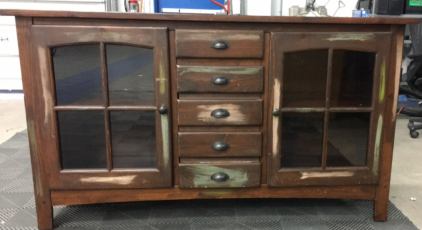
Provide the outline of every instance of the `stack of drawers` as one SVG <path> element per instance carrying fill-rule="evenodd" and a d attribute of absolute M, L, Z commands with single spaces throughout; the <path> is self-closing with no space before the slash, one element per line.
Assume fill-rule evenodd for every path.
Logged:
<path fill-rule="evenodd" d="M 263 102 L 261 98 L 264 87 L 264 70 L 262 65 L 235 64 L 247 59 L 256 60 L 260 63 L 264 53 L 264 35 L 262 31 L 223 31 L 191 30 L 176 30 L 176 56 L 178 60 L 177 71 L 178 109 L 178 151 L 180 159 L 179 170 L 179 188 L 203 188 L 256 187 L 260 186 L 261 168 L 260 157 L 262 153 L 262 137 L 261 128 L 263 121 Z M 247 127 L 258 127 L 253 132 Z M 191 60 L 184 62 L 179 60 Z"/>

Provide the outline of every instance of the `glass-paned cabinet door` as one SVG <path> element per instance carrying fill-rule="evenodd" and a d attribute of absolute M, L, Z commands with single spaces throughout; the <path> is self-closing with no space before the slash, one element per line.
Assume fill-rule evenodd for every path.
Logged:
<path fill-rule="evenodd" d="M 91 189 L 100 188 L 151 188 L 172 186 L 169 83 L 167 35 L 167 29 L 161 28 L 43 26 L 33 26 L 32 33 L 36 49 L 33 60 L 37 60 L 35 74 L 42 82 L 40 91 L 43 96 L 38 98 L 43 107 L 43 114 L 37 122 L 45 125 L 42 139 L 44 150 L 42 159 L 50 178 L 51 187 L 60 189 L 83 188 Z"/>
<path fill-rule="evenodd" d="M 270 76 L 271 106 L 268 149 L 269 155 L 267 164 L 268 176 L 268 185 L 273 187 L 290 186 L 377 184 L 379 174 L 380 142 L 382 131 L 386 84 L 388 73 L 389 49 L 391 41 L 389 33 L 271 33 L 271 53 Z"/>

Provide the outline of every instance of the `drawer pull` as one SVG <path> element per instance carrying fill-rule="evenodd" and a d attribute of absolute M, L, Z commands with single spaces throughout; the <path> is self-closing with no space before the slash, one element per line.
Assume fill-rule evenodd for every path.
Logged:
<path fill-rule="evenodd" d="M 168 111 L 166 107 L 162 106 L 158 109 L 158 112 L 161 114 L 166 114 Z"/>
<path fill-rule="evenodd" d="M 211 47 L 218 50 L 224 50 L 229 48 L 230 46 L 226 41 L 222 40 L 215 40 L 217 41 L 213 41 L 210 46 Z"/>
<path fill-rule="evenodd" d="M 230 83 L 230 79 L 226 77 L 222 76 L 216 76 L 212 78 L 211 81 L 213 84 L 218 85 L 228 85 Z"/>
<path fill-rule="evenodd" d="M 226 150 L 230 148 L 230 145 L 222 141 L 217 141 L 213 143 L 211 147 L 213 149 L 218 151 L 222 151 Z"/>
<path fill-rule="evenodd" d="M 274 109 L 272 113 L 274 117 L 275 116 L 280 116 L 281 115 L 281 111 L 278 109 Z"/>
<path fill-rule="evenodd" d="M 216 173 L 211 176 L 211 180 L 218 182 L 223 182 L 228 180 L 229 178 L 229 176 L 225 173 L 221 172 L 217 172 L 219 173 Z"/>
<path fill-rule="evenodd" d="M 217 109 L 213 111 L 212 110 L 211 116 L 217 118 L 225 118 L 230 116 L 230 114 L 227 110 L 223 109 Z"/>

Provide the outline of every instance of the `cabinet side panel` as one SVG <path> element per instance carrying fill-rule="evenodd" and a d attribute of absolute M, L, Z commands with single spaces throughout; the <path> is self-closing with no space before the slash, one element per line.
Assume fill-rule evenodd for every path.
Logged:
<path fill-rule="evenodd" d="M 385 121 L 383 126 L 381 144 L 380 172 L 379 183 L 376 189 L 374 219 L 377 221 L 387 221 L 387 212 L 388 206 L 390 185 L 392 162 L 396 121 L 396 117 L 398 94 L 402 57 L 405 26 L 392 26 L 392 34 L 393 34 L 391 46 L 390 67 L 386 92 L 386 101 L 384 121 Z"/>
<path fill-rule="evenodd" d="M 50 192 L 47 181 L 44 178 L 48 178 L 44 170 L 42 170 L 49 167 L 43 164 L 41 153 L 42 146 L 41 145 L 42 141 L 39 134 L 43 125 L 36 122 L 38 114 L 37 111 L 36 106 L 39 101 L 37 101 L 37 93 L 38 93 L 36 80 L 33 76 L 35 65 L 32 58 L 34 50 L 33 49 L 31 39 L 30 29 L 32 25 L 32 18 L 24 17 L 16 17 L 16 24 L 18 37 L 19 51 L 21 67 L 23 86 L 25 97 L 25 105 L 28 131 L 29 143 L 33 176 L 38 226 L 41 229 L 52 229 L 52 206 Z"/>

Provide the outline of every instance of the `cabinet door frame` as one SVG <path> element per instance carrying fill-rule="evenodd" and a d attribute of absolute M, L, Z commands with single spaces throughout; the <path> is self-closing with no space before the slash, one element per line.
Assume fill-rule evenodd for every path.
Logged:
<path fill-rule="evenodd" d="M 36 143 L 41 150 L 41 167 L 44 171 L 51 189 L 97 189 L 120 188 L 149 188 L 172 187 L 171 121 L 170 93 L 168 53 L 168 34 L 167 28 L 154 28 L 98 26 L 31 26 L 31 34 L 33 45 L 32 56 L 34 77 L 38 83 L 36 87 L 36 92 L 33 96 L 37 106 L 36 118 L 33 122 L 38 124 Z M 112 44 L 125 45 L 152 49 L 154 56 L 153 64 L 155 84 L 155 106 L 138 106 L 143 110 L 156 112 L 157 161 L 157 168 L 149 169 L 114 169 L 110 166 L 112 157 L 110 142 L 110 126 L 105 120 L 108 165 L 106 169 L 61 169 L 57 114 L 56 111 L 65 110 L 86 110 L 96 109 L 104 112 L 107 118 L 109 110 L 107 102 L 104 102 L 104 106 L 90 106 L 99 108 L 80 108 L 65 106 L 56 106 L 55 90 L 51 51 L 52 47 L 93 43 L 99 44 L 101 53 L 101 60 L 103 91 L 108 89 L 107 82 L 105 44 Z M 168 112 L 162 115 L 157 111 L 160 106 L 165 106 Z M 108 93 L 104 93 L 104 100 L 108 99 Z M 132 110 L 123 106 L 119 110 Z"/>
<path fill-rule="evenodd" d="M 328 58 L 326 90 L 329 91 L 332 64 L 333 50 L 340 50 L 370 52 L 376 54 L 374 72 L 372 108 L 367 112 L 371 112 L 368 141 L 367 160 L 366 166 L 341 167 L 334 167 L 326 168 L 327 142 L 326 134 L 329 109 L 326 104 L 324 109 L 308 109 L 304 110 L 287 108 L 290 112 L 324 112 L 324 138 L 321 168 L 281 168 L 281 117 L 274 116 L 269 112 L 268 146 L 267 171 L 268 176 L 267 181 L 269 187 L 276 187 L 338 185 L 377 184 L 379 179 L 379 163 L 382 156 L 381 145 L 387 85 L 389 73 L 389 59 L 391 43 L 391 32 L 362 33 L 348 32 L 329 33 L 325 32 L 295 32 L 289 33 L 275 32 L 271 34 L 270 81 L 270 111 L 282 108 L 282 98 L 284 53 L 300 51 L 328 49 Z M 336 112 L 354 112 L 345 108 Z M 326 101 L 330 98 L 326 94 Z"/>

